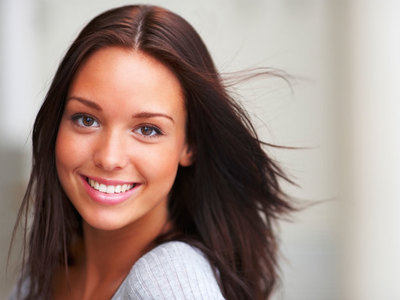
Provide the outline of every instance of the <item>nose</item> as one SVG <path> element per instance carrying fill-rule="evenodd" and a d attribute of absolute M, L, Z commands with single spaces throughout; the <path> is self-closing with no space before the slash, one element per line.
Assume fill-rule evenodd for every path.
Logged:
<path fill-rule="evenodd" d="M 98 141 L 97 146 L 94 153 L 94 162 L 97 167 L 101 168 L 106 171 L 112 171 L 122 169 L 126 166 L 128 162 L 127 149 L 126 140 L 120 133 L 114 132 L 106 132 L 98 137 Z"/>

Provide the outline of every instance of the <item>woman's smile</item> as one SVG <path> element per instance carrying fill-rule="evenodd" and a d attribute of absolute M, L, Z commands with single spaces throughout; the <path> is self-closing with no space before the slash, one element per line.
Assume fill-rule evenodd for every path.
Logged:
<path fill-rule="evenodd" d="M 137 186 L 137 183 L 122 183 L 122 182 L 114 184 L 100 183 L 103 181 L 101 180 L 96 180 L 88 178 L 86 178 L 87 181 L 92 188 L 103 193 L 111 194 L 118 193 L 123 193 Z"/>
<path fill-rule="evenodd" d="M 100 178 L 81 176 L 83 185 L 91 199 L 101 204 L 112 205 L 121 203 L 127 200 L 140 188 L 141 184 L 137 182 L 130 182 L 115 180 L 108 180 Z"/>
<path fill-rule="evenodd" d="M 186 143 L 185 133 L 186 127 L 186 113 L 182 91 L 179 81 L 169 69 L 148 55 L 132 50 L 116 47 L 108 47 L 95 52 L 80 68 L 71 83 L 63 116 L 60 125 L 56 145 L 56 167 L 61 184 L 66 194 L 85 222 L 97 229 L 113 230 L 136 224 L 138 220 L 150 227 L 160 222 L 165 222 L 168 217 L 167 204 L 168 196 L 174 182 L 179 165 L 186 166 L 191 163 L 191 154 Z"/>

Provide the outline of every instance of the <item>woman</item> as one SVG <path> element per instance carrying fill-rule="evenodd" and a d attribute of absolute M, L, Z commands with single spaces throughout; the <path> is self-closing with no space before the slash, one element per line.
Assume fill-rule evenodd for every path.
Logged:
<path fill-rule="evenodd" d="M 250 122 L 242 108 L 229 96 L 200 37 L 186 21 L 172 12 L 153 6 L 125 6 L 108 11 L 94 18 L 81 32 L 68 51 L 60 65 L 36 119 L 33 131 L 33 170 L 18 218 L 32 211 L 33 216 L 18 296 L 24 299 L 265 299 L 269 297 L 277 280 L 277 246 L 273 223 L 279 216 L 292 210 L 278 184 L 280 178 L 286 179 L 279 168 L 265 153 Z"/>

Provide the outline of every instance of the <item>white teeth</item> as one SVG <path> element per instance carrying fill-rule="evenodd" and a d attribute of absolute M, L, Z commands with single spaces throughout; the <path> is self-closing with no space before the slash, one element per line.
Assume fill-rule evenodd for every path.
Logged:
<path fill-rule="evenodd" d="M 125 192 L 133 188 L 134 186 L 134 184 L 127 184 L 119 185 L 113 186 L 115 185 L 109 185 L 101 184 L 91 179 L 88 179 L 88 182 L 91 187 L 101 192 L 110 194 L 117 193 Z"/>
<path fill-rule="evenodd" d="M 99 189 L 99 191 L 105 193 L 107 190 L 107 186 L 103 184 L 100 184 Z"/>

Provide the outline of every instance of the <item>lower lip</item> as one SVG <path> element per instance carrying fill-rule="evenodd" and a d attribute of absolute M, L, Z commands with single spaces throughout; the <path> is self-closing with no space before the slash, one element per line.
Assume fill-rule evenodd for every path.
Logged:
<path fill-rule="evenodd" d="M 127 200 L 133 194 L 134 194 L 137 189 L 140 185 L 141 184 L 138 184 L 133 188 L 125 192 L 117 193 L 110 194 L 101 192 L 91 187 L 87 181 L 86 177 L 81 176 L 85 188 L 91 199 L 92 199 L 96 202 L 103 204 L 110 205 L 118 204 L 123 202 Z"/>

